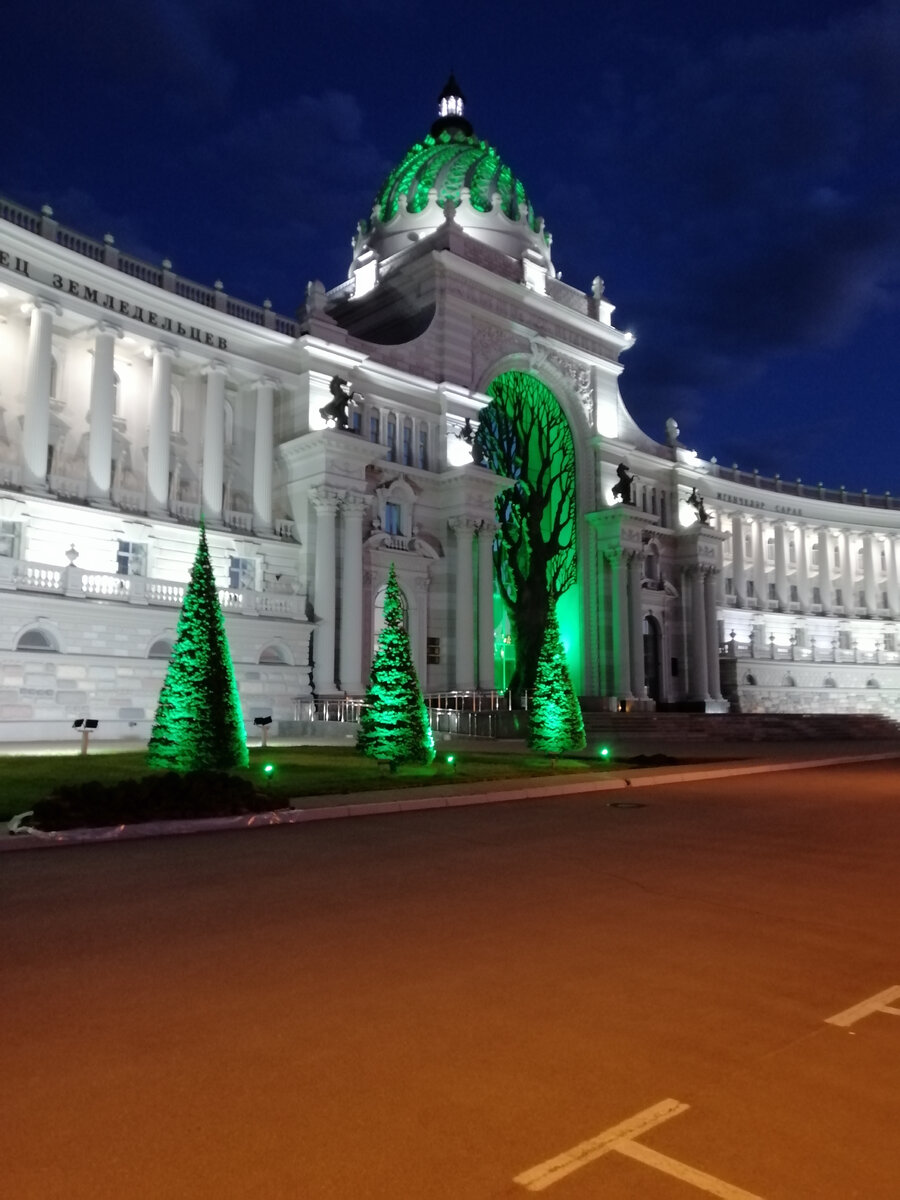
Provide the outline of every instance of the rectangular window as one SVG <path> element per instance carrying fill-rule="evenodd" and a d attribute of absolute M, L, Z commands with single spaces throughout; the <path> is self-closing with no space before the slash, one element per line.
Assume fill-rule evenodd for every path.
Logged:
<path fill-rule="evenodd" d="M 389 415 L 387 423 L 387 446 L 388 450 L 387 459 L 392 462 L 396 461 L 397 453 L 397 425 L 395 416 Z"/>
<path fill-rule="evenodd" d="M 361 434 L 362 414 L 358 409 L 354 409 L 350 416 L 350 427 L 351 431 L 357 434 Z"/>
<path fill-rule="evenodd" d="M 768 600 L 773 601 L 777 599 L 776 588 L 775 583 L 770 583 L 768 586 Z"/>
<path fill-rule="evenodd" d="M 420 429 L 418 441 L 418 465 L 420 469 L 427 469 L 428 465 L 428 436 L 427 429 Z"/>
<path fill-rule="evenodd" d="M 799 603 L 799 591 L 797 585 L 790 585 L 790 601 L 794 603 Z"/>
<path fill-rule="evenodd" d="M 255 590 L 256 563 L 255 559 L 231 556 L 229 562 L 229 588 L 234 591 L 249 590 Z"/>
<path fill-rule="evenodd" d="M 896 635 L 893 633 L 884 633 L 884 648 L 887 653 L 896 653 Z"/>
<path fill-rule="evenodd" d="M 852 649 L 851 634 L 849 630 L 841 630 L 838 635 L 839 647 L 842 650 L 848 650 Z"/>
<path fill-rule="evenodd" d="M 399 504 L 392 502 L 386 502 L 384 514 L 384 532 L 391 535 L 400 535 L 401 531 L 401 510 Z"/>
<path fill-rule="evenodd" d="M 882 572 L 886 572 L 887 568 L 887 564 L 886 553 L 883 547 L 880 552 L 880 560 L 881 568 Z"/>
<path fill-rule="evenodd" d="M 775 548 L 774 537 L 767 538 L 766 547 L 766 558 L 769 563 L 774 562 L 775 556 Z"/>
<path fill-rule="evenodd" d="M 812 590 L 812 603 L 821 605 L 821 590 L 818 586 L 814 586 Z"/>
<path fill-rule="evenodd" d="M 838 545 L 835 545 L 833 549 L 833 562 L 836 569 L 840 569 L 840 549 Z"/>
<path fill-rule="evenodd" d="M 755 598 L 755 585 L 753 580 L 748 580 L 746 583 L 746 595 L 749 600 Z"/>
<path fill-rule="evenodd" d="M 375 413 L 370 415 L 369 422 L 369 441 L 375 444 L 379 443 L 380 433 L 380 421 L 379 414 Z"/>
<path fill-rule="evenodd" d="M 864 589 L 860 589 L 858 593 L 858 597 L 857 602 L 858 606 L 864 608 L 866 605 L 866 597 Z"/>
<path fill-rule="evenodd" d="M 789 556 L 789 562 L 792 566 L 796 563 L 797 555 L 796 545 L 793 539 L 791 539 L 788 544 Z"/>
<path fill-rule="evenodd" d="M 117 558 L 117 574 L 128 576 L 145 576 L 146 570 L 147 548 L 146 544 L 128 541 L 119 540 Z"/>
<path fill-rule="evenodd" d="M 745 558 L 749 559 L 752 554 L 752 537 L 750 533 L 746 533 L 744 540 L 744 550 Z"/>
<path fill-rule="evenodd" d="M 726 595 L 734 595 L 734 582 L 732 578 L 726 577 L 725 585 Z"/>
<path fill-rule="evenodd" d="M 18 557 L 18 541 L 19 523 L 7 520 L 0 520 L 0 557 L 7 557 L 14 558 Z"/>
<path fill-rule="evenodd" d="M 888 599 L 888 595 L 887 591 L 882 591 L 881 596 L 881 609 L 888 609 L 889 605 Z"/>
<path fill-rule="evenodd" d="M 843 606 L 843 596 L 841 588 L 836 588 L 834 593 L 835 603 L 838 606 Z"/>
<path fill-rule="evenodd" d="M 819 562 L 819 547 L 817 543 L 812 546 L 811 553 L 811 564 L 814 568 L 818 568 Z"/>
<path fill-rule="evenodd" d="M 430 666 L 439 665 L 441 661 L 440 650 L 440 639 L 436 637 L 428 637 L 426 643 L 426 663 Z"/>

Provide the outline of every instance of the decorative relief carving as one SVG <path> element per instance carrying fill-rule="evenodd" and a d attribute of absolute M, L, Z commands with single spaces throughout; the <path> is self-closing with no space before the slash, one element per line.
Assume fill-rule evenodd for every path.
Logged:
<path fill-rule="evenodd" d="M 476 322 L 472 328 L 472 359 L 473 377 L 478 378 L 488 366 L 505 356 L 514 353 L 523 354 L 527 352 L 528 343 L 525 338 L 498 325 L 484 322 Z"/>
<path fill-rule="evenodd" d="M 595 416 L 595 400 L 592 385 L 591 372 L 590 368 L 553 350 L 548 356 L 548 361 L 567 381 L 571 385 L 581 404 L 589 425 L 593 427 Z"/>

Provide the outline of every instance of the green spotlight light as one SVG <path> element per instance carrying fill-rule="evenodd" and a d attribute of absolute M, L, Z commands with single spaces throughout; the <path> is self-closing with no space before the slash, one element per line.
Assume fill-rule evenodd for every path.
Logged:
<path fill-rule="evenodd" d="M 451 754 L 448 754 L 446 760 L 449 765 L 455 765 L 455 755 Z"/>
<path fill-rule="evenodd" d="M 266 763 L 263 768 L 264 775 L 270 776 L 274 773 L 275 769 L 274 764 L 270 763 Z"/>
<path fill-rule="evenodd" d="M 609 758 L 610 754 L 609 746 L 602 746 L 599 751 L 600 757 L 605 759 Z"/>

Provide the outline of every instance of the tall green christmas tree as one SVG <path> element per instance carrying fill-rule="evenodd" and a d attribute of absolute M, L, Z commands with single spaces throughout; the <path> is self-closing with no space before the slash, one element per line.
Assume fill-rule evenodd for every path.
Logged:
<path fill-rule="evenodd" d="M 366 755 L 389 763 L 392 771 L 403 762 L 431 763 L 435 755 L 434 740 L 411 654 L 409 639 L 404 622 L 403 606 L 393 564 L 390 565 L 384 605 L 384 621 L 373 662 L 364 706 L 361 713 L 357 747 Z"/>
<path fill-rule="evenodd" d="M 148 749 L 148 765 L 184 771 L 247 766 L 249 761 L 245 730 L 223 618 L 210 560 L 204 525 L 201 520 L 199 544 L 181 610 L 174 647 L 160 695 Z"/>
<path fill-rule="evenodd" d="M 567 669 L 555 607 L 551 604 L 542 646 L 538 660 L 534 687 L 531 694 L 530 713 L 529 745 L 532 749 L 552 755 L 558 755 L 571 750 L 579 750 L 585 747 L 585 736 L 582 712 Z"/>

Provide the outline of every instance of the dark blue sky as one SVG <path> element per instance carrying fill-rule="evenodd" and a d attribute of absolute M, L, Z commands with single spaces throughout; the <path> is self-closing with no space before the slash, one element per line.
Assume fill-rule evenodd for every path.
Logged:
<path fill-rule="evenodd" d="M 467 115 L 522 179 L 554 237 L 554 261 L 568 282 L 585 289 L 602 274 L 619 323 L 639 339 L 624 361 L 623 395 L 640 425 L 661 440 L 666 416 L 677 417 L 685 443 L 722 462 L 803 480 L 900 494 L 895 407 L 900 389 L 900 2 L 764 0 L 743 7 L 709 0 L 634 0 L 629 4 L 441 1 L 437 6 L 394 1 L 114 0 L 38 0 L 5 13 L 3 147 L 0 192 L 34 206 L 50 201 L 59 220 L 97 237 L 111 230 L 121 248 L 157 261 L 168 254 L 178 272 L 208 284 L 220 276 L 231 294 L 292 313 L 311 277 L 332 286 L 346 276 L 352 235 L 388 170 L 431 124 L 436 97 L 452 65 L 468 97 Z"/>

